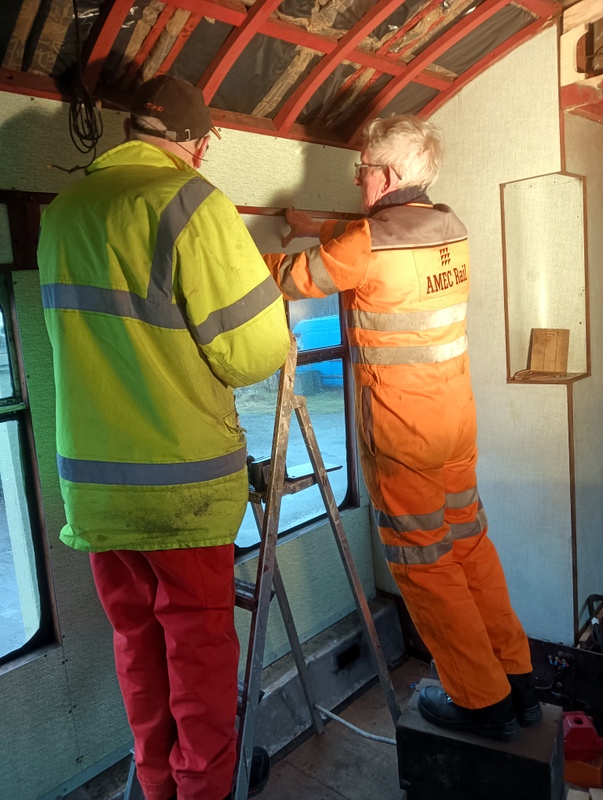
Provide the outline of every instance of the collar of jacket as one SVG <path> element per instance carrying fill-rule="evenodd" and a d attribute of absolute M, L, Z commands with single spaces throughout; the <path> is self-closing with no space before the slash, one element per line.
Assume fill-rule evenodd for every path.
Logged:
<path fill-rule="evenodd" d="M 105 168 L 119 166 L 139 166 L 164 168 L 169 167 L 190 173 L 200 177 L 199 173 L 174 154 L 152 144 L 137 140 L 131 140 L 115 147 L 98 157 L 86 170 L 86 175 Z"/>
<path fill-rule="evenodd" d="M 418 203 L 432 205 L 431 201 L 422 188 L 415 186 L 405 188 L 393 191 L 386 194 L 375 203 L 370 210 L 368 216 L 370 217 L 379 211 L 390 206 L 394 206 L 405 205 L 411 203 Z"/>

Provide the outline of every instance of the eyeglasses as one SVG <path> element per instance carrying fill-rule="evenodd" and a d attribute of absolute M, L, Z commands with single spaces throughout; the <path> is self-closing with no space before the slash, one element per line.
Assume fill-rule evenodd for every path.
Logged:
<path fill-rule="evenodd" d="M 380 164 L 376 164 L 360 162 L 354 164 L 355 172 L 355 177 L 358 178 L 360 177 L 361 170 L 371 167 L 376 167 L 383 168 L 387 165 Z"/>

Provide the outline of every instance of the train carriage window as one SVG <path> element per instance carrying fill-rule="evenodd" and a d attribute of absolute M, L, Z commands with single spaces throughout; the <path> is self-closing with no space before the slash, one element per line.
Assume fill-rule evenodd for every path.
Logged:
<path fill-rule="evenodd" d="M 44 570 L 39 568 L 39 562 L 31 523 L 35 518 L 35 493 L 32 488 L 28 441 L 28 408 L 20 390 L 15 355 L 14 340 L 9 311 L 9 284 L 5 276 L 0 274 L 0 665 L 38 643 L 44 635 L 49 615 L 47 609 L 43 608 L 41 587 L 45 581 Z"/>
<path fill-rule="evenodd" d="M 288 304 L 290 326 L 296 338 L 298 349 L 295 392 L 305 396 L 310 417 L 325 465 L 338 468 L 328 473 L 338 507 L 356 504 L 355 456 L 350 443 L 355 441 L 351 431 L 351 396 L 340 318 L 338 296 L 334 296 L 319 300 L 305 300 Z M 246 429 L 249 454 L 256 459 L 270 456 L 275 418 L 278 374 L 263 383 L 237 390 L 237 406 L 242 426 Z M 282 499 L 279 533 L 287 533 L 325 515 L 325 509 L 318 487 L 314 486 L 298 494 L 286 495 Z M 309 457 L 294 415 L 292 417 L 286 463 L 287 474 L 293 475 L 309 467 Z M 259 541 L 259 534 L 250 506 L 248 508 L 236 542 L 240 548 L 254 547 Z"/>

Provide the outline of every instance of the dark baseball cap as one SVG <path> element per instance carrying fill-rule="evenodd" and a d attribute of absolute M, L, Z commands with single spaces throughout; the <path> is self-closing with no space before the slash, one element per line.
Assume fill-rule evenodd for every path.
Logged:
<path fill-rule="evenodd" d="M 189 82 L 165 74 L 152 78 L 139 86 L 130 105 L 130 115 L 141 117 L 151 117 L 159 120 L 166 126 L 166 131 L 156 131 L 153 135 L 175 142 L 180 142 L 198 139 L 206 135 L 212 130 L 220 138 L 216 129 L 212 127 L 210 112 L 204 100 L 202 91 Z M 134 123 L 133 127 L 143 130 Z M 144 132 L 148 132 L 145 127 Z"/>

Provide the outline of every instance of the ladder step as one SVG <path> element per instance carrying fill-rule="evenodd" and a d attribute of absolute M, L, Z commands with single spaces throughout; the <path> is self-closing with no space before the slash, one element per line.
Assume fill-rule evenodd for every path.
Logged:
<path fill-rule="evenodd" d="M 244 682 L 239 680 L 238 683 L 238 695 L 237 712 L 237 716 L 243 717 L 245 710 L 243 703 L 243 699 L 244 691 L 245 687 Z M 258 706 L 261 701 L 265 693 L 264 690 L 260 690 L 258 701 Z"/>
<path fill-rule="evenodd" d="M 251 612 L 255 611 L 257 607 L 257 603 L 255 595 L 255 584 L 251 582 L 239 578 L 235 578 L 235 594 L 236 596 L 235 605 Z"/>
<path fill-rule="evenodd" d="M 235 577 L 235 604 L 236 606 L 251 612 L 255 612 L 257 608 L 257 600 L 255 595 L 256 589 L 256 585 L 252 582 Z M 270 597 L 271 601 L 275 593 L 272 587 Z"/>

